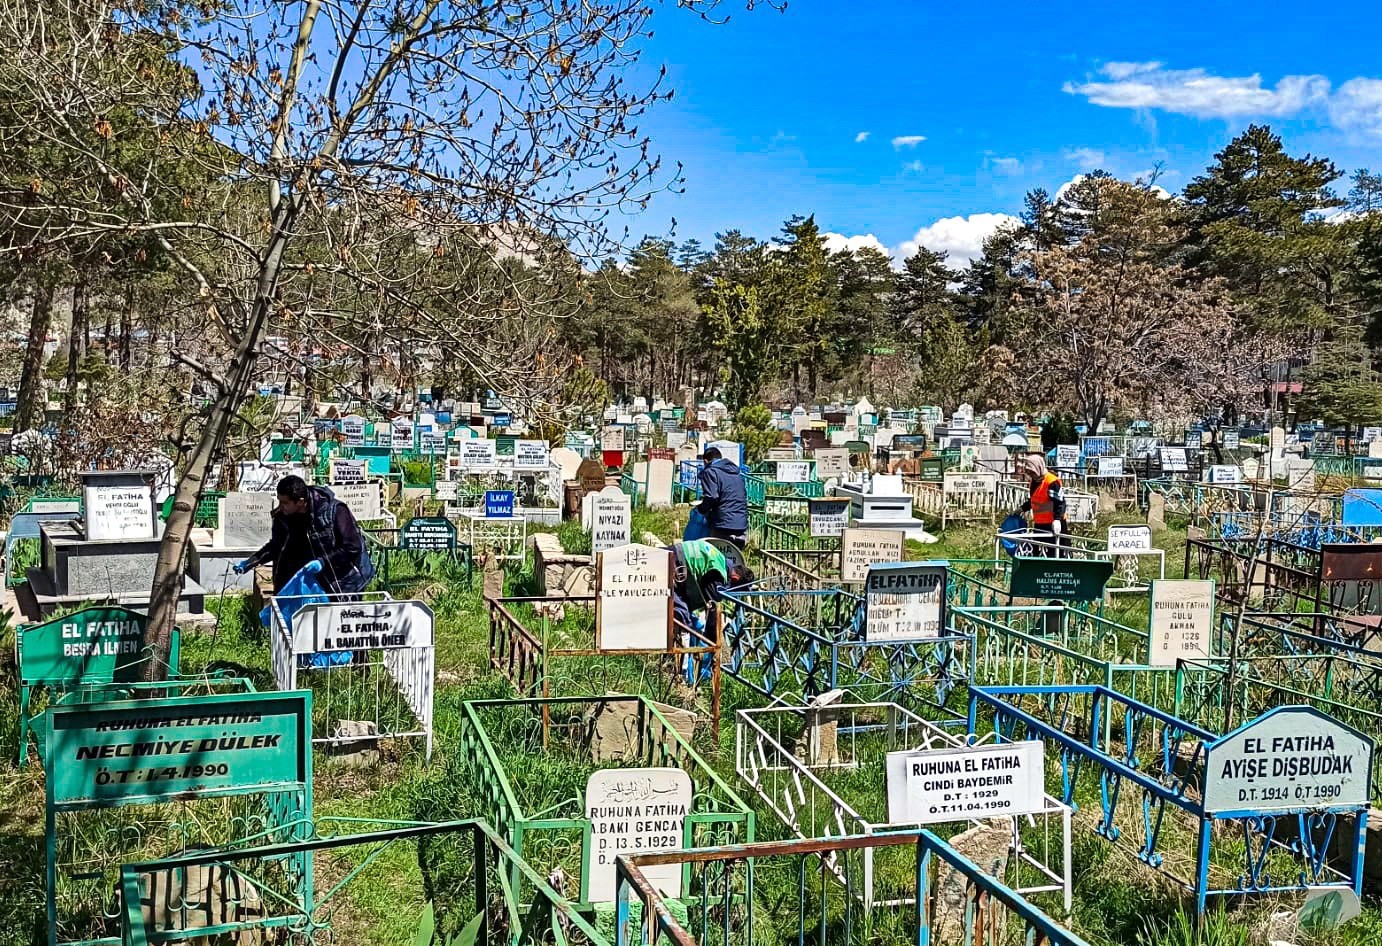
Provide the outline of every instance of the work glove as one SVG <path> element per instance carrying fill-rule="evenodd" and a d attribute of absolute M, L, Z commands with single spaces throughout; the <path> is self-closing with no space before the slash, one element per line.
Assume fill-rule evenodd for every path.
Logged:
<path fill-rule="evenodd" d="M 311 560 L 302 569 L 303 573 L 308 575 L 320 573 L 322 570 L 322 562 L 319 560 Z"/>
<path fill-rule="evenodd" d="M 1063 525 L 1062 521 L 1057 519 L 1052 522 L 1051 527 L 1053 534 L 1058 536 L 1062 534 L 1063 530 Z"/>
<path fill-rule="evenodd" d="M 243 575 L 252 570 L 254 566 L 252 559 L 246 559 L 236 563 L 233 567 L 234 574 Z"/>

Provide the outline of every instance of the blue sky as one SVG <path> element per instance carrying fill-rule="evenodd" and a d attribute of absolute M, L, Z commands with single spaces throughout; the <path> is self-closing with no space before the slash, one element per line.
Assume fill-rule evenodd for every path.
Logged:
<path fill-rule="evenodd" d="M 675 216 L 677 238 L 696 237 L 709 244 L 715 232 L 736 227 L 760 238 L 772 237 L 791 213 L 814 213 L 825 231 L 905 252 L 918 240 L 962 260 L 1003 215 L 1018 213 L 1024 192 L 1039 185 L 1053 192 L 1077 174 L 1097 166 L 1128 178 L 1164 165 L 1163 187 L 1178 192 L 1234 134 L 1253 121 L 1268 121 L 1284 138 L 1289 150 L 1327 155 L 1343 169 L 1382 168 L 1382 57 L 1375 46 L 1376 0 L 1343 0 L 1315 7 L 1266 0 L 1201 3 L 1176 7 L 1117 4 L 1034 3 L 932 4 L 917 0 L 794 0 L 784 14 L 761 8 L 749 14 L 728 0 L 729 24 L 712 26 L 669 6 L 658 11 L 642 70 L 666 64 L 676 95 L 643 124 L 665 157 L 685 164 L 686 194 L 659 196 L 647 213 L 627 221 L 633 234 L 666 232 Z"/>

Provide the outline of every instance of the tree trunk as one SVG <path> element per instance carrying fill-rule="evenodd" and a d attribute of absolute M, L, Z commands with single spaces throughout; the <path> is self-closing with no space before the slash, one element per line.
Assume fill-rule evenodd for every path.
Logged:
<path fill-rule="evenodd" d="M 41 415 L 40 405 L 44 404 L 42 371 L 44 349 L 51 324 L 54 287 L 45 281 L 35 287 L 32 312 L 16 406 L 13 429 L 17 433 L 34 427 L 36 415 Z"/>
<path fill-rule="evenodd" d="M 118 361 L 121 370 L 128 370 L 131 366 L 131 351 L 132 317 L 134 305 L 134 294 L 132 289 L 127 296 L 125 307 L 121 315 L 119 350 Z"/>
<path fill-rule="evenodd" d="M 63 409 L 65 417 L 71 417 L 76 406 L 80 364 L 85 351 L 84 343 L 87 336 L 87 325 L 89 318 L 87 294 L 85 281 L 79 278 L 75 283 L 72 290 L 72 316 L 68 342 L 68 355 L 63 404 Z"/>
<path fill-rule="evenodd" d="M 289 235 L 293 232 L 298 208 L 285 200 L 260 270 L 255 297 L 245 329 L 229 366 L 227 381 L 213 404 L 198 441 L 175 488 L 171 511 L 162 537 L 152 583 L 145 641 L 152 658 L 141 663 L 141 676 L 150 682 L 166 677 L 177 607 L 182 587 L 190 533 L 207 476 L 223 446 L 239 402 L 244 396 L 252 380 L 257 354 L 274 307 L 278 276 Z"/>

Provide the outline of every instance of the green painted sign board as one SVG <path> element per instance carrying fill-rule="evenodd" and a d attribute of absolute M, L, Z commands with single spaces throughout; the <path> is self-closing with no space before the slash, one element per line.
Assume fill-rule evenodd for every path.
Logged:
<path fill-rule="evenodd" d="M 941 457 L 922 458 L 920 475 L 923 482 L 944 482 L 944 462 Z"/>
<path fill-rule="evenodd" d="M 1096 600 L 1102 598 L 1105 586 L 1112 574 L 1114 566 L 1112 561 L 1104 560 L 1063 559 L 1039 557 L 1016 557 L 1013 563 L 1010 590 L 1010 596 L 1071 601 Z"/>
<path fill-rule="evenodd" d="M 26 685 L 108 683 L 121 679 L 132 679 L 142 658 L 146 620 L 145 614 L 118 607 L 94 607 L 20 629 L 18 633 L 18 656 L 21 683 Z M 173 654 L 169 662 L 174 669 L 178 664 L 176 654 L 177 638 L 175 630 Z"/>
<path fill-rule="evenodd" d="M 45 714 L 45 773 L 49 811 L 168 801 L 206 795 L 247 794 L 284 790 L 311 783 L 310 735 L 311 709 L 310 690 L 275 693 L 236 693 L 160 699 L 51 706 Z"/>
<path fill-rule="evenodd" d="M 407 550 L 428 551 L 444 551 L 457 549 L 457 527 L 444 517 L 416 517 L 407 521 L 399 531 L 399 547 Z"/>

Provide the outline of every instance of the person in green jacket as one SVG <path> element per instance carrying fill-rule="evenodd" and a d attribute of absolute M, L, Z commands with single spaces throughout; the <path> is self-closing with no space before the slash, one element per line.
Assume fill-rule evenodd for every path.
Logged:
<path fill-rule="evenodd" d="M 691 613 L 701 611 L 721 597 L 725 589 L 750 584 L 756 577 L 744 561 L 741 553 L 728 542 L 711 539 L 678 541 L 668 549 L 672 552 L 675 571 L 673 594 L 674 614 L 676 621 L 686 627 L 695 627 Z"/>

